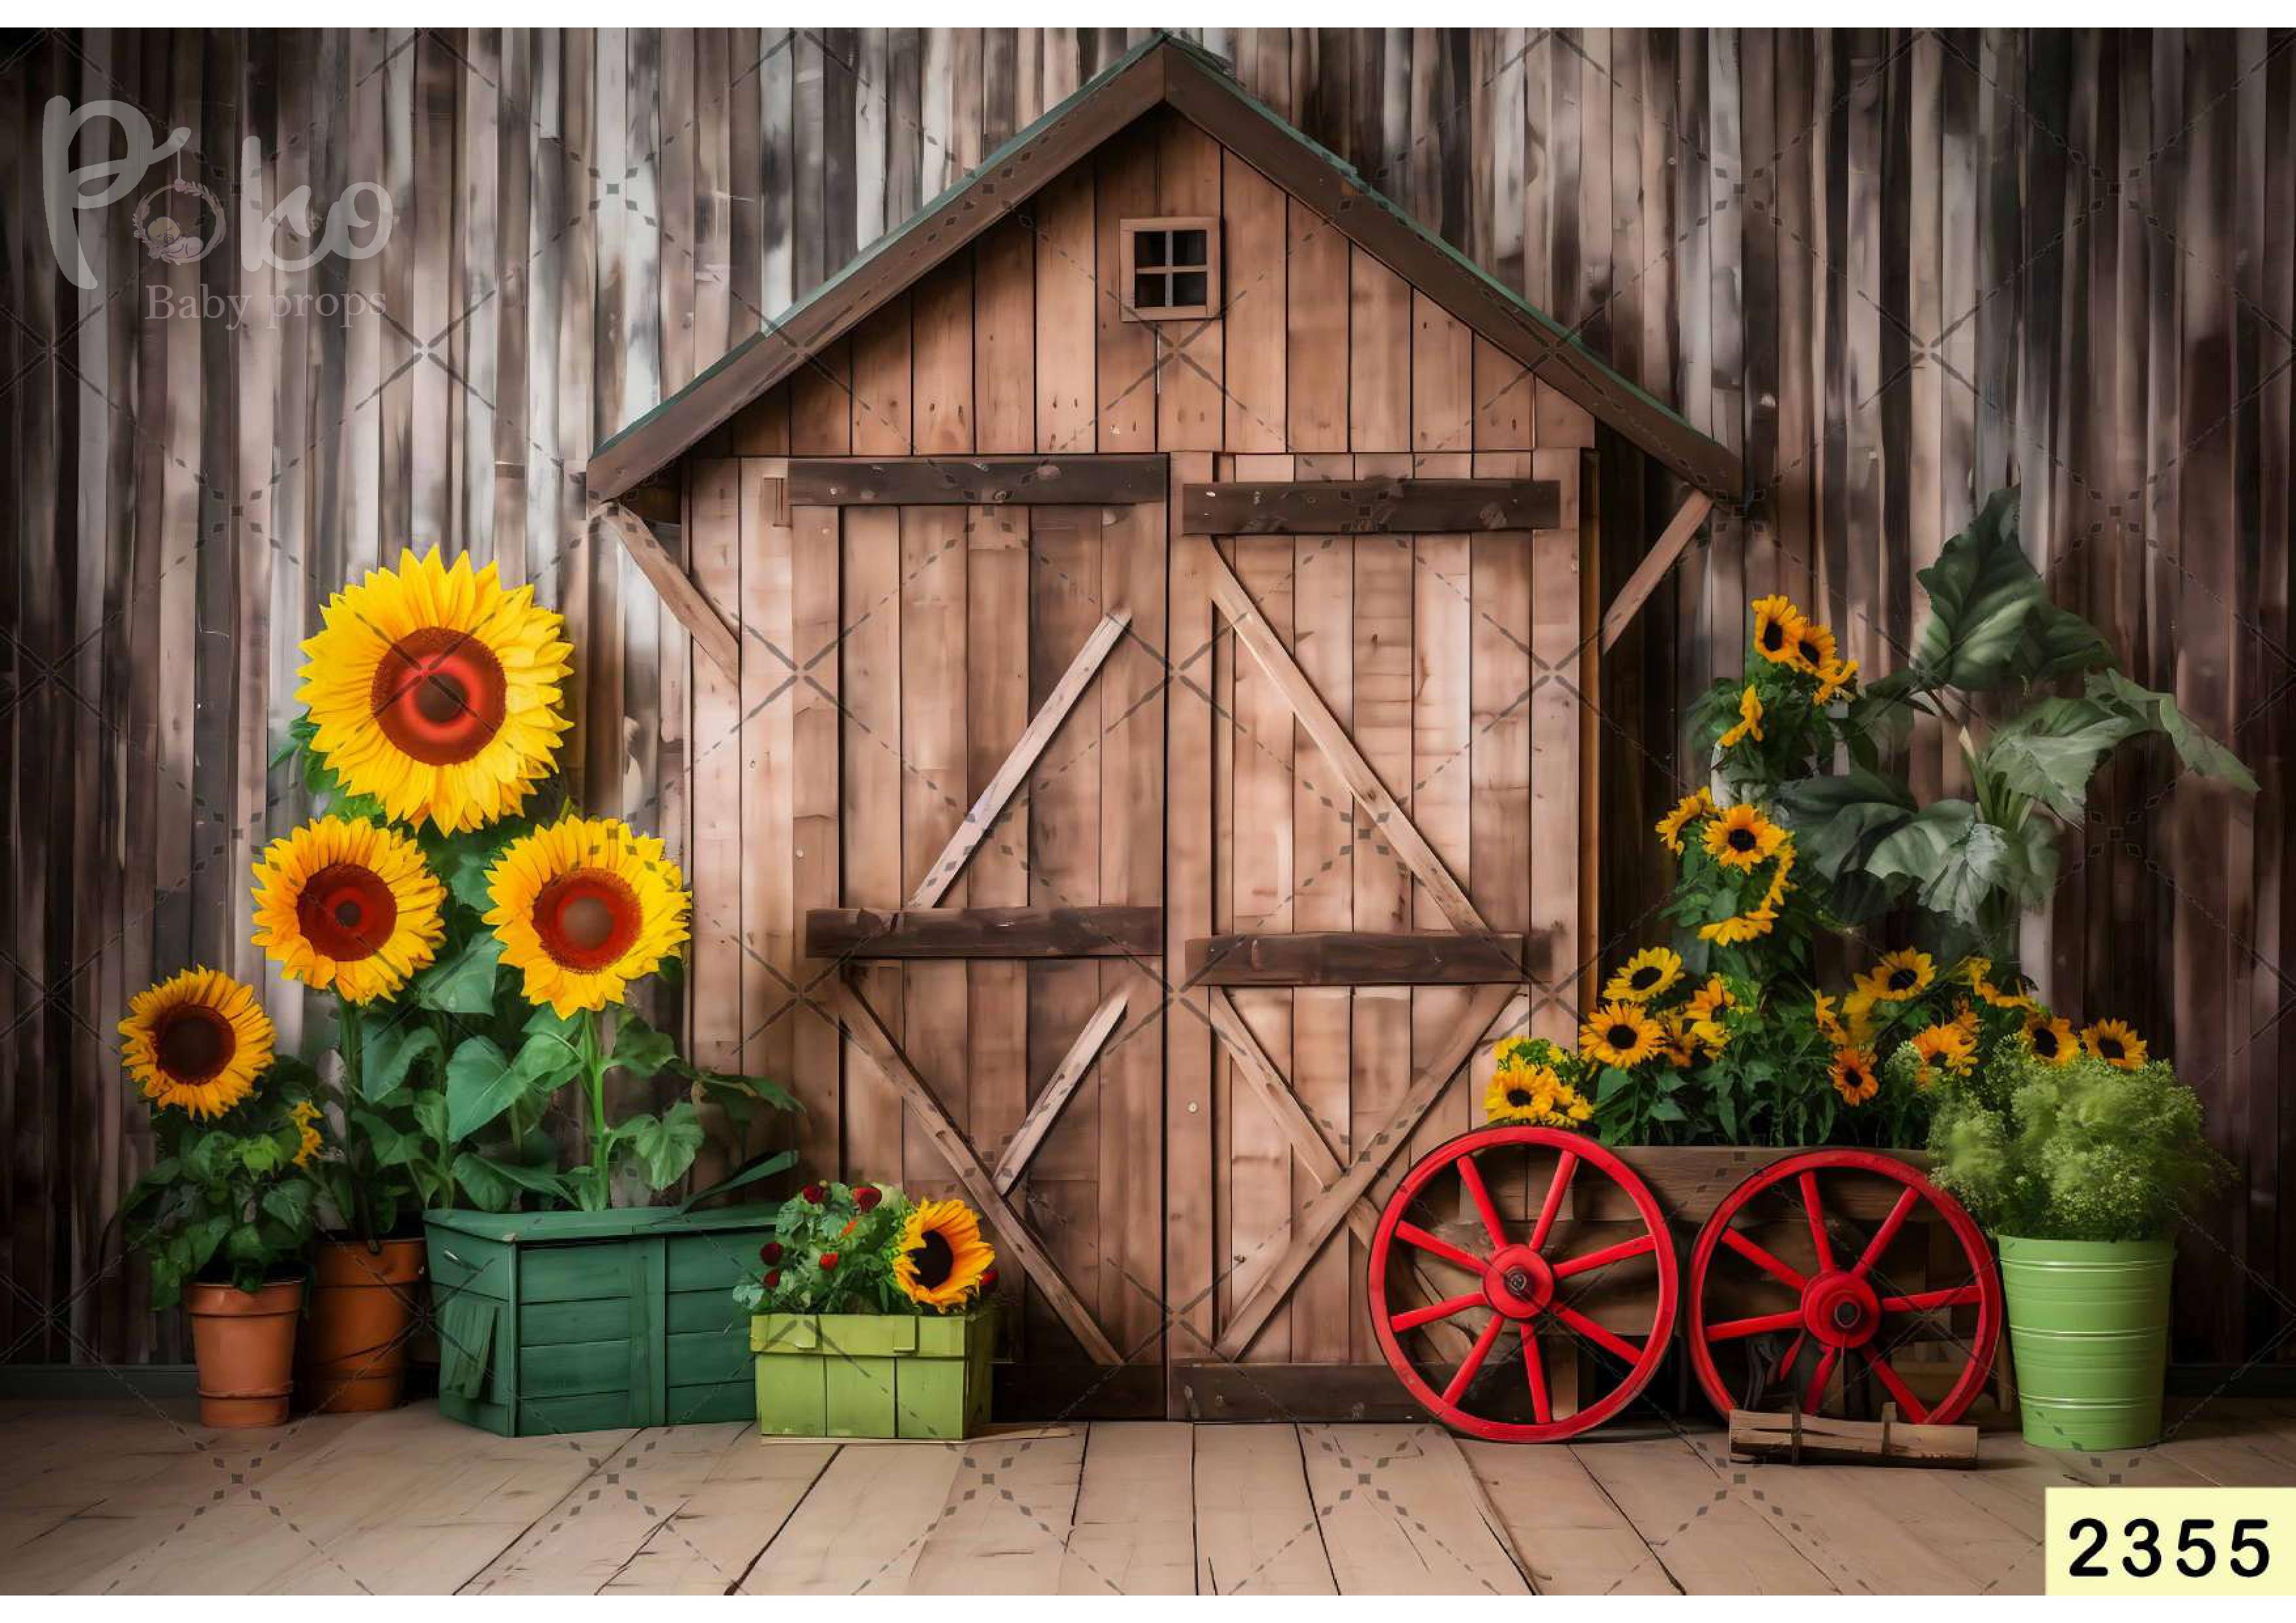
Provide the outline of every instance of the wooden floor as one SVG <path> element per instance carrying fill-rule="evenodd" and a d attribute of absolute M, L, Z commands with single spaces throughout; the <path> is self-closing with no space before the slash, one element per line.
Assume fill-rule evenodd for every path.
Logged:
<path fill-rule="evenodd" d="M 276 1431 L 217 1433 L 193 1425 L 189 1404 L 123 1400 L 0 1403 L 0 1592 L 1306 1593 L 2038 1592 L 2044 1488 L 2077 1483 L 2296 1485 L 2296 1404 L 2210 1403 L 2158 1450 L 2095 1459 L 2029 1450 L 2011 1433 L 1988 1433 L 1981 1468 L 1962 1471 L 1730 1464 L 1718 1432 L 1613 1427 L 1571 1446 L 1511 1447 L 1463 1441 L 1423 1425 L 1097 1423 L 996 1436 L 968 1445 L 767 1442 L 731 1423 L 506 1441 L 448 1423 L 428 1403 L 373 1417 L 314 1418 Z"/>

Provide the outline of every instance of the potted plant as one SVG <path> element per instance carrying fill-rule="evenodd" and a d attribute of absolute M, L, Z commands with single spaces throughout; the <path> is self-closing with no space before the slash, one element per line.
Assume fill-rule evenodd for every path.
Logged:
<path fill-rule="evenodd" d="M 975 1432 L 988 1419 L 993 1329 L 994 1255 L 972 1209 L 956 1201 L 912 1201 L 891 1184 L 816 1183 L 782 1205 L 754 1273 L 734 1290 L 736 1302 L 751 1314 L 750 1343 L 756 1358 L 756 1411 L 761 1434 L 780 1436 L 961 1439 Z"/>
<path fill-rule="evenodd" d="M 1931 1129 L 1936 1176 L 1997 1239 L 2026 1440 L 2044 1447 L 2095 1451 L 2146 1447 L 2160 1435 L 2175 1227 L 2188 1203 L 2219 1184 L 2230 1168 L 2205 1140 L 2199 1097 L 2121 1021 L 2098 1021 L 2072 1040 L 2069 1022 L 2054 1019 L 1990 1053 L 1985 1064 L 1951 1082 Z"/>
<path fill-rule="evenodd" d="M 304 1250 L 311 1234 L 315 1187 L 305 1172 L 324 1142 L 306 1069 L 274 1053 L 275 1028 L 249 987 L 218 971 L 194 966 L 135 996 L 120 1027 L 125 1066 L 151 1108 L 158 1158 L 131 1192 L 124 1208 L 129 1248 L 150 1261 L 154 1307 L 185 1307 L 192 1322 L 202 1424 L 221 1428 L 277 1425 L 287 1419 L 297 1319 L 304 1291 Z"/>
<path fill-rule="evenodd" d="M 451 1416 L 508 1433 L 749 1415 L 745 1355 L 737 1319 L 703 1324 L 749 1250 L 721 1236 L 765 1225 L 767 1211 L 633 1206 L 685 1178 L 706 1139 L 699 1099 L 718 1102 L 739 1133 L 760 1107 L 794 1107 L 775 1084 L 693 1067 L 624 1000 L 635 983 L 675 965 L 692 903 L 660 841 L 568 807 L 555 775 L 570 656 L 561 618 L 463 558 L 447 566 L 435 552 L 371 574 L 329 602 L 324 631 L 308 641 L 299 696 L 308 709 L 288 742 L 329 821 L 361 828 L 370 877 L 324 875 L 316 857 L 283 852 L 273 935 L 289 947 L 369 947 L 330 933 L 331 899 L 352 881 L 398 933 L 329 985 L 339 997 L 339 1098 L 346 1152 L 328 1171 L 334 1205 L 364 1244 L 420 1220 L 441 1345 L 441 1406 Z M 689 1093 L 658 1111 L 610 1112 L 607 1078 L 619 1069 L 639 1085 L 675 1074 Z M 570 1095 L 579 1106 L 580 1160 L 566 1166 L 546 1119 Z M 757 1159 L 713 1194 L 773 1174 L 793 1158 Z"/>

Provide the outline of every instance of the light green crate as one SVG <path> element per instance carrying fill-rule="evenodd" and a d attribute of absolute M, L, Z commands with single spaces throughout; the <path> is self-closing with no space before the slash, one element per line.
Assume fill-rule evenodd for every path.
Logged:
<path fill-rule="evenodd" d="M 750 1347 L 756 1357 L 756 1410 L 761 1434 L 774 1436 L 957 1439 L 975 1434 L 988 1421 L 994 1340 L 994 1308 L 985 1306 L 955 1316 L 759 1314 L 750 1320 Z"/>

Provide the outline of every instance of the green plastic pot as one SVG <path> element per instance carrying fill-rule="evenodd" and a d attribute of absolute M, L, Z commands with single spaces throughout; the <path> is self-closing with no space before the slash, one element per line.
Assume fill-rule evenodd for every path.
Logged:
<path fill-rule="evenodd" d="M 2172 1241 L 2097 1242 L 2040 1240 L 2002 1235 L 1998 1244 L 2024 1440 L 2044 1448 L 2098 1452 L 2148 1447 L 2160 1434 L 2168 1344 L 2169 1292 L 2174 1249 Z"/>
<path fill-rule="evenodd" d="M 758 1314 L 750 1320 L 750 1347 L 756 1357 L 756 1413 L 761 1434 L 771 1436 L 961 1439 L 979 1430 L 988 1419 L 994 1335 L 992 1306 L 982 1305 L 967 1313 L 948 1316 Z"/>

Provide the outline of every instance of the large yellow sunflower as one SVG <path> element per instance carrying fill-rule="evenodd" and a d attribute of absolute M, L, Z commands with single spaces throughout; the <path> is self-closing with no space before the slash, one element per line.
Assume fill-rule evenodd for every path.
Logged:
<path fill-rule="evenodd" d="M 1764 736 L 1760 724 L 1765 711 L 1755 686 L 1749 684 L 1742 690 L 1738 709 L 1739 721 L 1717 738 L 1718 747 L 1730 749 L 1748 738 L 1760 742 Z"/>
<path fill-rule="evenodd" d="M 249 1095 L 273 1058 L 275 1027 L 248 986 L 219 971 L 195 966 L 133 996 L 128 1017 L 119 1023 L 125 1066 L 155 1107 L 178 1107 L 196 1117 L 220 1117 Z"/>
<path fill-rule="evenodd" d="M 960 1201 L 926 1200 L 914 1208 L 906 1217 L 894 1266 L 895 1280 L 910 1301 L 940 1309 L 961 1304 L 980 1284 L 996 1258 L 994 1250 L 982 1238 L 977 1216 Z"/>
<path fill-rule="evenodd" d="M 571 646 L 562 639 L 562 616 L 535 605 L 531 586 L 505 591 L 492 563 L 474 572 L 466 554 L 447 567 L 435 548 L 421 558 L 404 551 L 397 571 L 373 571 L 329 602 L 324 631 L 301 643 L 307 658 L 297 695 L 317 726 L 314 747 L 352 794 L 374 796 L 394 819 L 454 831 L 481 826 L 519 808 L 536 783 L 548 776 L 569 720 L 561 713 L 562 684 L 570 672 Z"/>
<path fill-rule="evenodd" d="M 433 959 L 445 928 L 439 915 L 445 889 L 427 867 L 414 840 L 395 830 L 330 816 L 273 841 L 256 865 L 254 945 L 265 947 L 288 977 L 359 1004 L 391 995 Z"/>
<path fill-rule="evenodd" d="M 1603 999 L 1644 1004 L 1667 992 L 1683 974 L 1683 961 L 1678 954 L 1660 946 L 1640 950 L 1610 978 L 1602 993 Z"/>
<path fill-rule="evenodd" d="M 1802 615 L 1784 594 L 1773 594 L 1754 600 L 1751 606 L 1754 616 L 1756 646 L 1761 656 L 1774 663 L 1792 664 L 1797 659 L 1796 644 Z"/>
<path fill-rule="evenodd" d="M 2068 1019 L 2047 1016 L 2044 1012 L 2036 1011 L 2029 1019 L 2023 1031 L 2024 1043 L 2036 1059 L 2047 1065 L 2061 1066 L 2070 1062 L 2080 1053 L 2080 1045 Z"/>
<path fill-rule="evenodd" d="M 1724 866 L 1750 871 L 1775 854 L 1787 837 L 1784 830 L 1767 818 L 1754 805 L 1742 803 L 1732 807 L 1707 824 L 1703 839 L 1704 849 Z"/>
<path fill-rule="evenodd" d="M 660 840 L 636 835 L 619 820 L 568 817 L 512 842 L 496 860 L 488 877 L 493 908 L 484 916 L 504 945 L 503 962 L 524 972 L 523 993 L 531 1003 L 548 1004 L 561 1018 L 619 1003 L 629 983 L 652 971 L 688 938 L 691 899 L 677 865 L 667 859 Z"/>
<path fill-rule="evenodd" d="M 1813 620 L 1806 619 L 1800 623 L 1792 645 L 1797 662 L 1807 671 L 1822 678 L 1825 669 L 1835 662 L 1838 652 L 1835 637 L 1829 628 Z"/>
<path fill-rule="evenodd" d="M 2129 1025 L 2121 1021 L 2109 1020 L 2096 1022 L 2084 1029 L 2080 1034 L 2083 1045 L 2090 1054 L 2117 1068 L 2130 1070 L 2139 1069 L 2146 1062 L 2148 1052 L 2146 1044 Z"/>
<path fill-rule="evenodd" d="M 1686 824 L 1694 819 L 1713 815 L 1717 808 L 1710 791 L 1702 787 L 1681 799 L 1673 809 L 1654 826 L 1668 849 L 1677 854 L 1684 850 L 1682 833 Z"/>
<path fill-rule="evenodd" d="M 1581 1027 L 1580 1051 L 1582 1055 L 1599 1063 L 1629 1068 L 1658 1053 L 1663 1043 L 1663 1032 L 1658 1023 L 1638 1004 L 1615 1000 L 1600 1006 Z"/>
<path fill-rule="evenodd" d="M 1885 955 L 1873 970 L 1854 979 L 1858 991 L 1866 996 L 1868 1004 L 1874 1001 L 1901 1001 L 1914 997 L 1927 988 L 1935 980 L 1934 962 L 1929 955 L 1915 949 L 1904 949 Z"/>

